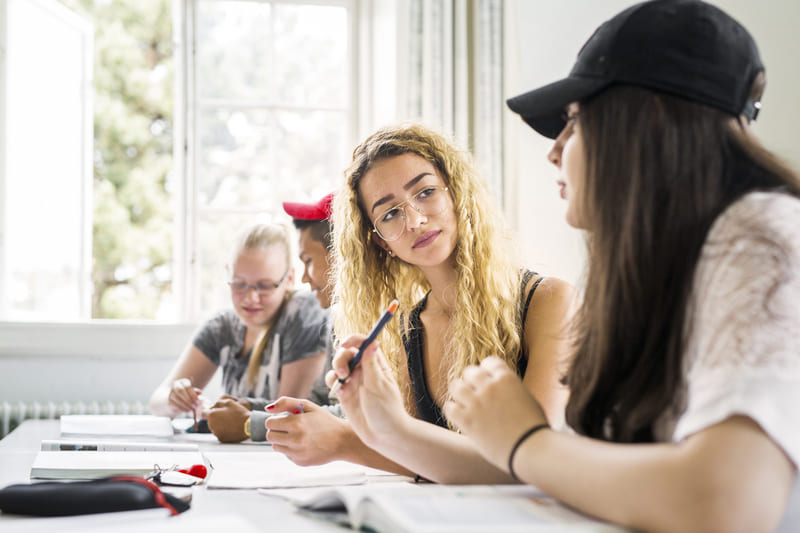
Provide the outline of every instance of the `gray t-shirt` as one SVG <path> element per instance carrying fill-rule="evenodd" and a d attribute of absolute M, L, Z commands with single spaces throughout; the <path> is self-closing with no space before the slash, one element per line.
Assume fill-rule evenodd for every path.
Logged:
<path fill-rule="evenodd" d="M 332 369 L 332 358 L 335 352 L 335 344 L 334 337 L 331 333 L 328 337 L 326 349 L 326 360 L 324 368 L 322 372 L 313 385 L 309 397 L 311 401 L 321 406 L 335 416 L 341 418 L 345 418 L 343 410 L 337 399 L 333 399 L 329 397 L 329 389 L 326 384 L 324 378 L 328 370 Z M 265 421 L 273 414 L 265 412 L 265 408 L 270 402 L 267 400 L 252 397 L 248 398 L 251 404 L 250 426 L 251 439 L 254 441 L 266 441 L 266 432 Z"/>
<path fill-rule="evenodd" d="M 328 311 L 321 308 L 316 297 L 308 291 L 294 293 L 285 304 L 266 342 L 258 375 L 253 386 L 248 386 L 246 373 L 251 350 L 239 357 L 244 345 L 246 327 L 232 309 L 220 313 L 204 324 L 195 335 L 193 343 L 211 362 L 223 369 L 222 382 L 225 393 L 238 397 L 249 397 L 271 399 L 278 393 L 282 366 L 326 351 L 329 335 Z"/>
<path fill-rule="evenodd" d="M 322 406 L 334 403 L 329 396 L 329 389 L 325 381 L 325 377 L 328 371 L 332 369 L 332 358 L 334 354 L 334 339 L 329 327 L 329 333 L 326 344 L 326 355 L 325 364 L 322 372 L 315 381 L 312 387 L 309 399 L 315 403 Z"/>

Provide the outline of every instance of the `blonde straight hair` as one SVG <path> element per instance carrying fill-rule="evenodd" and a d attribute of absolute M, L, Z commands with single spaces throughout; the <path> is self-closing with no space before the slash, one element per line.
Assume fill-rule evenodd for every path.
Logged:
<path fill-rule="evenodd" d="M 359 182 L 377 161 L 408 153 L 414 154 L 432 163 L 449 189 L 457 218 L 458 230 L 455 258 L 457 274 L 455 314 L 451 320 L 443 368 L 448 374 L 448 382 L 459 376 L 467 365 L 477 364 L 487 356 L 496 355 L 505 360 L 511 368 L 517 368 L 520 349 L 520 294 L 521 272 L 518 262 L 512 260 L 512 240 L 501 223 L 502 219 L 492 203 L 491 197 L 468 152 L 459 149 L 453 141 L 434 131 L 420 125 L 410 124 L 380 129 L 355 149 L 352 162 L 346 173 L 346 185 L 334 198 L 333 220 L 335 260 L 334 321 L 337 336 L 369 331 L 385 307 L 396 297 L 399 302 L 399 312 L 407 313 L 431 287 L 418 267 L 391 257 L 372 240 L 372 223 L 361 208 L 358 192 Z M 400 320 L 392 320 L 385 329 L 380 342 L 400 384 L 409 380 L 400 373 L 405 355 L 400 333 Z M 407 404 L 412 399 L 408 389 L 404 393 Z M 413 405 L 406 406 L 413 413 Z"/>
<path fill-rule="evenodd" d="M 252 227 L 240 237 L 235 248 L 234 261 L 243 251 L 256 250 L 265 250 L 274 245 L 278 245 L 283 249 L 286 259 L 286 269 L 290 268 L 293 255 L 289 226 L 275 224 L 259 224 Z M 263 357 L 263 352 L 272 329 L 277 319 L 280 315 L 286 302 L 294 291 L 287 291 L 284 300 L 272 319 L 261 333 L 254 344 L 248 363 L 247 374 L 247 383 L 250 388 L 254 386 Z"/>

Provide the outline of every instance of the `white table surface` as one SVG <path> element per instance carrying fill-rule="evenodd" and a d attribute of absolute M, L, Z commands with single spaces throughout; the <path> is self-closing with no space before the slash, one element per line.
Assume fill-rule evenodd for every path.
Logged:
<path fill-rule="evenodd" d="M 209 490 L 203 485 L 192 487 L 191 508 L 181 515 L 204 515 L 211 519 L 223 514 L 235 513 L 260 531 L 283 532 L 341 532 L 346 530 L 332 523 L 314 519 L 301 514 L 287 501 L 258 494 L 256 490 Z M 16 483 L 30 483 L 29 474 L 31 466 L 43 440 L 60 438 L 59 420 L 27 420 L 0 441 L 0 488 Z M 269 445 L 260 443 L 246 444 L 222 444 L 218 442 L 186 440 L 181 435 L 174 439 L 179 442 L 197 442 L 202 451 L 239 451 L 243 453 L 274 453 Z M 0 514 L 0 531 L 5 529 L 1 524 L 6 521 L 29 519 L 31 518 Z"/>

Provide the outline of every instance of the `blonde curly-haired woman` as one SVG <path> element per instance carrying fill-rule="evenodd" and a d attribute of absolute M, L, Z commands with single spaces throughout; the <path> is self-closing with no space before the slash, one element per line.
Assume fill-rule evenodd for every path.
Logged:
<path fill-rule="evenodd" d="M 360 346 L 371 327 L 393 299 L 399 300 L 398 318 L 390 322 L 338 393 L 347 417 L 348 439 L 333 438 L 333 452 L 324 459 L 347 459 L 421 476 L 440 483 L 507 482 L 512 478 L 483 459 L 468 439 L 451 430 L 440 409 L 447 399 L 448 384 L 467 367 L 491 355 L 499 356 L 524 379 L 527 387 L 544 404 L 552 424 L 561 424 L 567 391 L 560 383 L 569 344 L 567 328 L 576 293 L 567 282 L 529 272 L 513 259 L 513 245 L 492 205 L 491 197 L 469 154 L 435 131 L 413 124 L 380 129 L 357 147 L 342 190 L 335 195 L 333 216 L 336 258 L 336 283 L 334 293 L 335 330 L 342 347 L 336 358 L 338 375 L 347 376 L 347 361 Z M 277 450 L 298 453 L 291 434 L 305 416 L 268 420 L 269 438 Z M 301 454 L 297 457 L 306 464 L 320 461 Z M 291 409 L 298 403 L 293 400 L 275 405 Z"/>

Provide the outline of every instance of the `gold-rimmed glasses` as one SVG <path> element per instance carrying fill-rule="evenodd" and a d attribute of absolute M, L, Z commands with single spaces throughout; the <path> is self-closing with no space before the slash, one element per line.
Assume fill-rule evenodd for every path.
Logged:
<path fill-rule="evenodd" d="M 373 229 L 384 241 L 392 241 L 398 239 L 404 233 L 406 226 L 406 215 L 405 206 L 409 206 L 422 215 L 429 216 L 438 215 L 448 208 L 448 187 L 432 186 L 425 186 L 402 202 L 386 210 L 373 220 Z"/>

